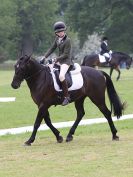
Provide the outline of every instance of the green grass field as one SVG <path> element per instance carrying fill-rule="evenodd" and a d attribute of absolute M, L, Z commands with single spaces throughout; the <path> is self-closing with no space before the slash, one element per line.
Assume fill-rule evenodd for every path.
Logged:
<path fill-rule="evenodd" d="M 55 138 L 50 131 L 38 132 L 37 138 L 35 142 L 31 147 L 25 147 L 21 144 L 30 136 L 30 133 L 19 135 L 8 135 L 0 137 L 0 177 L 61 177 L 132 177 L 133 171 L 133 127 L 130 120 L 116 122 L 116 125 L 119 131 L 120 141 L 115 142 L 111 140 L 111 136 L 110 131 L 107 124 L 103 124 L 88 126 L 84 126 L 78 127 L 77 131 L 72 142 L 68 143 L 64 142 L 61 144 L 56 143 Z M 64 137 L 67 135 L 68 129 L 60 129 L 61 133 Z"/>
<path fill-rule="evenodd" d="M 115 123 L 120 137 L 120 142 L 115 142 L 111 140 L 111 133 L 107 123 L 88 126 L 79 126 L 75 134 L 74 139 L 71 143 L 66 143 L 65 141 L 61 144 L 56 143 L 55 137 L 53 135 L 50 130 L 38 132 L 36 140 L 31 147 L 24 147 L 23 144 L 29 137 L 31 133 L 27 133 L 19 135 L 8 135 L 0 137 L 0 177 L 23 177 L 21 176 L 30 177 L 132 177 L 133 171 L 133 124 L 133 120 L 116 121 Z M 37 112 L 37 108 L 31 99 L 29 91 L 25 82 L 24 82 L 19 90 L 13 90 L 10 86 L 13 75 L 13 71 L 0 71 L 0 97 L 16 97 L 16 102 L 4 103 L 0 103 L 0 129 L 24 126 L 33 125 Z M 116 73 L 113 74 L 113 81 L 116 89 L 123 101 L 127 101 L 128 106 L 124 114 L 133 114 L 132 108 L 133 104 L 132 102 L 133 98 L 133 69 L 127 70 L 122 70 L 121 80 L 118 82 L 115 81 Z M 64 108 L 60 106 L 50 108 L 52 122 L 57 122 L 71 120 L 75 119 L 76 114 L 73 103 Z M 93 105 L 91 101 L 86 100 L 85 107 L 86 114 L 84 118 L 104 117 L 94 105 Z M 60 129 L 61 133 L 65 139 L 69 129 Z"/>

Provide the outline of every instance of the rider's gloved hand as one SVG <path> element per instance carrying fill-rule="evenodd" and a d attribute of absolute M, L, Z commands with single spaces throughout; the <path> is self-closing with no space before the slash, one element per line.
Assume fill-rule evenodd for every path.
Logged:
<path fill-rule="evenodd" d="M 44 62 L 46 58 L 45 56 L 40 60 L 40 64 L 44 64 Z"/>
<path fill-rule="evenodd" d="M 55 63 L 57 61 L 56 58 L 54 58 L 51 60 Z"/>
<path fill-rule="evenodd" d="M 54 59 L 50 59 L 49 58 L 48 63 L 51 64 L 56 62 L 56 58 L 52 58 Z"/>
<path fill-rule="evenodd" d="M 48 64 L 52 64 L 52 62 L 53 64 L 52 59 L 48 59 Z"/>
<path fill-rule="evenodd" d="M 112 50 L 111 51 L 110 49 L 109 54 L 112 54 Z"/>

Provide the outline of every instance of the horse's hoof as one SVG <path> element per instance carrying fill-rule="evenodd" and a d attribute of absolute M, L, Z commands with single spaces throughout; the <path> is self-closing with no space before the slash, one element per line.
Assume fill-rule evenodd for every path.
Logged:
<path fill-rule="evenodd" d="M 61 136 L 59 136 L 57 140 L 58 143 L 62 143 L 63 141 L 63 137 Z"/>
<path fill-rule="evenodd" d="M 69 142 L 73 140 L 73 136 L 71 135 L 72 136 L 67 136 L 66 141 L 67 142 Z"/>
<path fill-rule="evenodd" d="M 30 144 L 27 140 L 24 144 L 24 146 L 31 146 L 31 142 Z"/>
<path fill-rule="evenodd" d="M 119 137 L 117 136 L 115 136 L 111 139 L 114 141 L 119 141 Z"/>

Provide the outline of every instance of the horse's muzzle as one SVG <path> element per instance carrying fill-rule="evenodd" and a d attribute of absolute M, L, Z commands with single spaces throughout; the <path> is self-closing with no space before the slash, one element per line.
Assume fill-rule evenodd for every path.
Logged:
<path fill-rule="evenodd" d="M 11 85 L 13 89 L 18 89 L 19 88 L 21 83 L 16 83 L 12 81 Z"/>

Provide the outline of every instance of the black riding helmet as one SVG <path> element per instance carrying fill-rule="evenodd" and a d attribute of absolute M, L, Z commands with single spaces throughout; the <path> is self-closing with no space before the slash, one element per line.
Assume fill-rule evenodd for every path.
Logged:
<path fill-rule="evenodd" d="M 108 38 L 104 36 L 102 39 L 102 41 L 108 40 Z"/>
<path fill-rule="evenodd" d="M 64 31 L 66 30 L 66 26 L 64 22 L 60 21 L 56 22 L 54 25 L 54 29 L 55 33 L 59 32 Z"/>

